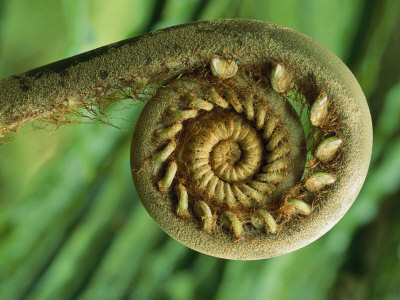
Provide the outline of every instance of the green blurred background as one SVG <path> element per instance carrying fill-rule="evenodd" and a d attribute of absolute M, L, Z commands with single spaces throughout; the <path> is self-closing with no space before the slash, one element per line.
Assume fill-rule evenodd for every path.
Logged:
<path fill-rule="evenodd" d="M 17 140 L 0 146 L 0 299 L 301 299 L 400 299 L 400 0 L 346 0 L 332 1 L 310 0 L 252 0 L 248 1 L 230 0 L 120 0 L 114 1 L 92 0 L 0 0 L 0 79 L 88 50 L 146 32 L 195 20 L 238 17 L 264 20 L 291 27 L 312 37 L 331 50 L 346 63 L 358 79 L 367 97 L 374 124 L 374 150 L 369 174 L 359 197 L 345 217 L 327 234 L 309 246 L 290 254 L 268 260 L 247 262 L 222 260 L 197 253 L 181 245 L 162 232 L 140 204 L 131 179 L 129 161 L 130 136 L 142 104 L 113 114 L 113 122 L 122 129 L 101 125 L 70 125 L 54 130 L 50 128 L 37 130 L 35 124 L 26 126 L 19 132 Z"/>

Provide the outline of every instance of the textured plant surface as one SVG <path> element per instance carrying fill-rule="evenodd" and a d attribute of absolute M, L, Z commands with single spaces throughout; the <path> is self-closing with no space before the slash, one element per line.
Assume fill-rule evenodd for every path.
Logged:
<path fill-rule="evenodd" d="M 310 246 L 278 258 L 254 262 L 227 261 L 210 257 L 191 250 L 163 234 L 139 202 L 132 184 L 128 161 L 132 123 L 125 120 L 136 120 L 143 105 L 138 105 L 123 113 L 114 114 L 113 123 L 127 130 L 118 130 L 105 126 L 69 126 L 60 128 L 56 133 L 24 127 L 15 142 L 3 144 L 0 150 L 0 299 L 237 299 L 252 297 L 256 299 L 396 299 L 399 289 L 398 239 L 400 232 L 398 213 L 400 177 L 399 108 L 398 22 L 400 10 L 397 1 L 312 1 L 299 8 L 299 1 L 256 1 L 257 5 L 228 1 L 204 1 L 205 5 L 192 1 L 122 1 L 88 5 L 83 1 L 60 2 L 49 1 L 2 1 L 11 4 L 0 9 L 1 18 L 0 77 L 6 77 L 96 47 L 147 31 L 196 19 L 210 19 L 224 17 L 249 17 L 283 24 L 315 38 L 345 61 L 359 81 L 367 97 L 374 122 L 374 153 L 369 175 L 362 191 L 352 208 L 335 228 Z M 163 7 L 154 9 L 156 3 L 164 3 Z M 338 12 L 333 20 L 331 12 Z"/>
<path fill-rule="evenodd" d="M 333 96 L 328 97 L 321 87 L 317 87 L 311 80 L 287 68 L 281 63 L 266 62 L 262 65 L 239 67 L 234 59 L 214 56 L 207 65 L 186 75 L 181 74 L 163 85 L 151 100 L 156 103 L 152 108 L 155 114 L 162 110 L 160 122 L 154 132 L 154 148 L 157 149 L 137 172 L 139 176 L 147 168 L 153 173 L 155 185 L 172 200 L 172 206 L 175 212 L 183 221 L 198 220 L 200 229 L 211 234 L 222 227 L 230 231 L 236 239 L 255 239 L 261 234 L 277 234 L 280 228 L 294 217 L 299 221 L 301 215 L 308 215 L 320 205 L 321 195 L 329 193 L 328 187 L 335 182 L 335 171 L 340 164 L 340 149 L 343 143 L 340 134 L 340 116 L 336 113 Z M 293 106 L 297 106 L 298 112 L 303 116 L 304 128 Z M 307 152 L 310 159 L 305 167 Z M 309 143 L 308 150 L 305 141 L 307 135 Z"/>
<path fill-rule="evenodd" d="M 233 259 L 259 259 L 281 255 L 307 245 L 326 232 L 343 216 L 357 196 L 366 175 L 372 144 L 372 131 L 370 117 L 364 96 L 356 80 L 343 63 L 325 48 L 299 33 L 276 25 L 245 20 L 220 20 L 183 25 L 149 36 L 149 40 L 171 41 L 180 52 L 172 52 L 168 47 L 165 54 L 154 54 L 154 60 L 167 67 L 168 74 L 157 73 L 162 79 L 158 87 L 152 86 L 150 78 L 143 90 L 155 91 L 141 114 L 132 139 L 131 162 L 132 174 L 138 194 L 149 213 L 169 235 L 193 249 L 215 256 Z M 175 57 L 172 63 L 163 57 Z"/>

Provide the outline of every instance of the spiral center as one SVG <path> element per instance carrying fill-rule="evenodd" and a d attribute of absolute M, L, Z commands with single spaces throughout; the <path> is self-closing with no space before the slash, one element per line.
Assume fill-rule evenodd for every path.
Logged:
<path fill-rule="evenodd" d="M 217 110 L 203 114 L 197 118 L 190 121 L 186 124 L 185 137 L 182 141 L 185 165 L 189 168 L 189 176 L 194 179 L 199 181 L 201 185 L 205 188 L 212 184 L 210 189 L 214 191 L 214 184 L 218 184 L 221 180 L 221 186 L 225 183 L 234 185 L 250 179 L 257 174 L 262 163 L 264 152 L 262 142 L 255 128 L 241 116 L 236 113 L 222 110 Z"/>
<path fill-rule="evenodd" d="M 223 140 L 217 144 L 214 148 L 211 155 L 212 163 L 214 166 L 224 164 L 228 164 L 232 166 L 236 164 L 240 159 L 242 154 L 239 144 L 233 141 L 229 140 Z"/>
<path fill-rule="evenodd" d="M 271 89 L 262 89 L 258 86 L 250 87 L 243 78 L 224 87 L 211 86 L 207 80 L 203 81 L 183 80 L 182 78 L 164 89 L 160 89 L 160 100 L 166 111 L 160 120 L 163 125 L 155 131 L 155 136 L 165 146 L 151 157 L 157 168 L 160 161 L 166 162 L 165 175 L 157 184 L 161 191 L 166 191 L 175 179 L 176 183 L 174 188 L 180 203 L 177 209 L 177 214 L 182 215 L 181 208 L 187 206 L 190 199 L 192 205 L 204 205 L 199 218 L 203 218 L 205 214 L 213 218 L 210 210 L 227 206 L 248 213 L 253 209 L 278 201 L 284 192 L 296 184 L 301 178 L 305 161 L 305 139 L 300 121 L 296 113 L 287 102 L 283 101 L 281 95 Z M 159 102 L 155 101 L 154 106 L 158 107 Z M 177 89 L 183 94 L 176 94 Z M 171 141 L 165 144 L 165 139 Z"/>

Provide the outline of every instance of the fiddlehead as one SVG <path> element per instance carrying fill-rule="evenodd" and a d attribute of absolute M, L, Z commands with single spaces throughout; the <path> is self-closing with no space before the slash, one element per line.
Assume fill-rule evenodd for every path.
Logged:
<path fill-rule="evenodd" d="M 1 81 L 3 133 L 36 118 L 58 118 L 71 112 L 69 103 L 88 110 L 125 98 L 138 99 L 146 93 L 151 96 L 141 116 L 133 137 L 131 158 L 132 172 L 137 190 L 146 208 L 166 232 L 188 246 L 211 255 L 237 259 L 251 259 L 271 257 L 294 250 L 316 239 L 328 230 L 342 217 L 356 197 L 366 175 L 371 149 L 371 123 L 364 96 L 355 79 L 343 63 L 327 50 L 307 37 L 286 28 L 261 22 L 244 20 L 220 20 L 194 23 L 167 29 L 113 45 L 46 68 Z"/>

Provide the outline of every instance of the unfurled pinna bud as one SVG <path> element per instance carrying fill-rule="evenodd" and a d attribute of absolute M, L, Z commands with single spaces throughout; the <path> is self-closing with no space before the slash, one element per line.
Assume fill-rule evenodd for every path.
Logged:
<path fill-rule="evenodd" d="M 169 164 L 164 177 L 162 180 L 160 180 L 158 184 L 160 189 L 163 190 L 168 190 L 170 187 L 175 176 L 177 169 L 177 165 L 175 161 L 171 161 Z"/>
<path fill-rule="evenodd" d="M 312 192 L 316 192 L 323 189 L 325 187 L 334 183 L 336 179 L 335 178 L 334 176 L 328 173 L 324 172 L 316 172 L 308 177 L 305 181 L 305 185 L 308 190 Z"/>
<path fill-rule="evenodd" d="M 201 110 L 199 109 L 209 111 L 213 109 L 213 104 L 198 97 L 192 94 L 190 94 L 187 96 L 188 102 L 188 104 L 191 108 Z"/>
<path fill-rule="evenodd" d="M 182 130 L 183 127 L 181 123 L 177 123 L 169 127 L 157 129 L 155 132 L 155 135 L 162 140 L 172 139 L 178 132 Z"/>
<path fill-rule="evenodd" d="M 171 154 L 175 149 L 176 147 L 176 142 L 174 141 L 170 141 L 163 149 L 154 155 L 152 159 L 154 161 L 152 162 L 159 163 L 164 162 Z"/>
<path fill-rule="evenodd" d="M 279 93 L 286 93 L 290 91 L 294 86 L 294 78 L 282 64 L 277 64 L 273 69 L 271 73 L 271 84 L 274 90 Z"/>
<path fill-rule="evenodd" d="M 259 213 L 266 225 L 265 229 L 270 232 L 272 233 L 276 233 L 278 228 L 278 226 L 275 220 L 272 215 L 265 210 L 261 210 Z"/>
<path fill-rule="evenodd" d="M 239 238 L 242 234 L 242 226 L 239 220 L 235 214 L 233 212 L 229 211 L 224 211 L 221 215 L 219 219 L 222 226 L 228 229 L 231 229 L 236 237 Z"/>
<path fill-rule="evenodd" d="M 188 119 L 193 118 L 197 116 L 198 111 L 194 109 L 188 110 L 183 110 L 172 107 L 172 108 L 169 109 L 169 115 L 170 119 L 176 122 L 181 122 Z"/>
<path fill-rule="evenodd" d="M 227 59 L 224 59 L 220 57 L 213 57 L 211 60 L 211 70 L 213 75 L 222 79 L 226 79 L 232 77 L 237 73 L 238 67 L 235 61 Z"/>
<path fill-rule="evenodd" d="M 278 226 L 273 216 L 265 210 L 261 210 L 252 215 L 251 219 L 251 223 L 254 227 L 259 229 L 264 227 L 266 232 L 275 233 L 277 232 Z"/>
<path fill-rule="evenodd" d="M 308 215 L 312 213 L 312 208 L 308 204 L 301 200 L 297 199 L 288 199 L 287 202 L 287 204 L 291 206 L 295 212 L 299 214 Z"/>
<path fill-rule="evenodd" d="M 213 222 L 212 213 L 210 207 L 203 201 L 197 201 L 194 205 L 193 209 L 196 216 L 201 220 L 202 224 L 202 229 L 207 232 L 211 231 L 212 230 Z"/>
<path fill-rule="evenodd" d="M 177 215 L 181 217 L 187 216 L 189 215 L 188 210 L 188 194 L 186 188 L 180 183 L 176 185 L 175 188 L 176 195 L 178 199 L 178 205 L 176 211 Z"/>
<path fill-rule="evenodd" d="M 311 123 L 315 126 L 319 126 L 321 125 L 328 114 L 328 98 L 326 94 L 322 92 L 317 98 L 311 107 L 310 115 L 310 119 Z"/>
<path fill-rule="evenodd" d="M 328 162 L 333 159 L 339 148 L 342 144 L 343 140 L 337 137 L 332 137 L 324 140 L 319 144 L 316 150 L 315 154 L 317 158 L 321 161 L 325 163 Z"/>

